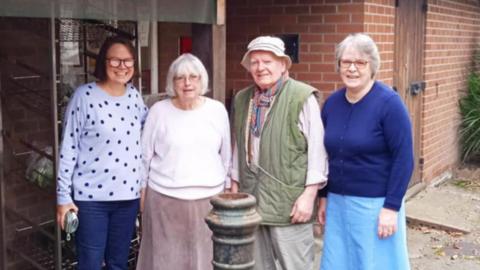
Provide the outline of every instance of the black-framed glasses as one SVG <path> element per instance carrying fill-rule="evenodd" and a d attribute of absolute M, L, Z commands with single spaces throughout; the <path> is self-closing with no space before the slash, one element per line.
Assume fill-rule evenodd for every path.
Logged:
<path fill-rule="evenodd" d="M 357 59 L 359 60 L 349 60 L 343 59 L 339 61 L 341 69 L 349 69 L 352 64 L 354 65 L 356 69 L 364 69 L 367 65 L 369 61 L 365 60 Z"/>
<path fill-rule="evenodd" d="M 110 58 L 106 60 L 107 61 L 111 67 L 117 68 L 121 66 L 122 62 L 126 68 L 130 68 L 134 66 L 135 60 L 130 58 L 126 59 Z"/>

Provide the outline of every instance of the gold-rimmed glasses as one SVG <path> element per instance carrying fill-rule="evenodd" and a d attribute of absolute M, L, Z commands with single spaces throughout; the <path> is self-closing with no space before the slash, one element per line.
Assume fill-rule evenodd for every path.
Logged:
<path fill-rule="evenodd" d="M 349 69 L 352 64 L 356 67 L 355 68 L 360 70 L 366 68 L 367 65 L 369 61 L 360 59 L 354 60 L 341 59 L 339 62 L 342 69 Z"/>
<path fill-rule="evenodd" d="M 190 75 L 184 75 L 176 76 L 174 77 L 174 81 L 177 83 L 185 83 L 187 80 L 187 78 L 189 82 L 198 82 L 200 79 L 200 75 L 192 74 L 188 74 Z"/>

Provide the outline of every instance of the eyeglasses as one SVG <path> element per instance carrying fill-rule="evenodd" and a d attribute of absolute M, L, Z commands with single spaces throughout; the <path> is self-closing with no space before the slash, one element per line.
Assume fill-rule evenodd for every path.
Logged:
<path fill-rule="evenodd" d="M 110 66 L 116 68 L 120 67 L 122 63 L 127 68 L 129 68 L 133 67 L 135 62 L 134 59 L 125 59 L 111 58 L 107 60 Z"/>
<path fill-rule="evenodd" d="M 188 78 L 189 83 L 190 82 L 196 82 L 200 80 L 200 75 L 192 74 L 187 75 L 189 76 L 185 75 L 177 76 L 174 77 L 174 81 L 177 83 L 185 83 Z"/>
<path fill-rule="evenodd" d="M 339 61 L 341 69 L 349 69 L 352 64 L 354 65 L 356 69 L 364 69 L 367 65 L 369 61 L 365 60 L 353 60 L 355 61 L 349 60 L 343 60 L 343 59 Z"/>

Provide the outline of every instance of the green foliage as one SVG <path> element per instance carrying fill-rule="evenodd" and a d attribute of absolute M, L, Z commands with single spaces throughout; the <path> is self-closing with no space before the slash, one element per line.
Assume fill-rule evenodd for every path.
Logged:
<path fill-rule="evenodd" d="M 461 147 L 461 154 L 463 161 L 465 161 L 480 156 L 480 76 L 475 73 L 471 73 L 468 78 L 468 93 L 460 100 L 461 126 L 460 124 Z"/>

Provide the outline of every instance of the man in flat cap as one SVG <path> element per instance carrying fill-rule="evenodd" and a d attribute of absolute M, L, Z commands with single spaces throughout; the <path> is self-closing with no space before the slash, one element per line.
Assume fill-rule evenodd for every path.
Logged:
<path fill-rule="evenodd" d="M 313 214 L 318 189 L 326 185 L 328 171 L 327 156 L 323 143 L 323 126 L 321 121 L 319 105 L 316 96 L 318 91 L 311 86 L 288 77 L 288 70 L 292 64 L 290 57 L 286 55 L 283 41 L 277 37 L 267 36 L 260 36 L 250 42 L 241 63 L 249 72 L 255 83 L 236 94 L 234 102 L 233 122 L 235 144 L 232 168 L 232 192 L 240 191 L 254 195 L 257 200 L 257 210 L 263 220 L 255 235 L 255 270 L 277 269 L 276 262 L 285 270 L 313 270 L 314 255 Z"/>

